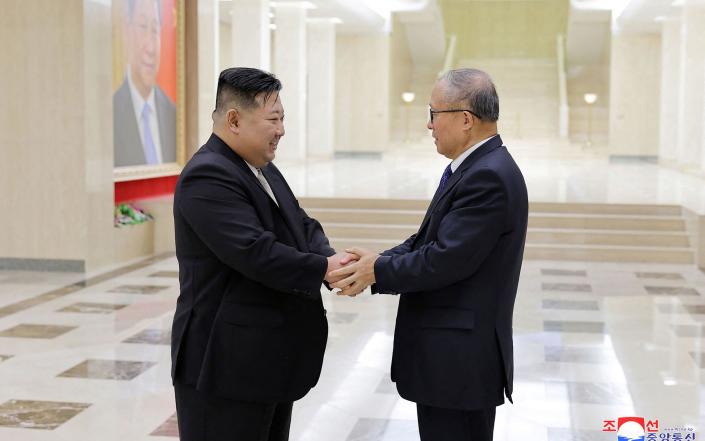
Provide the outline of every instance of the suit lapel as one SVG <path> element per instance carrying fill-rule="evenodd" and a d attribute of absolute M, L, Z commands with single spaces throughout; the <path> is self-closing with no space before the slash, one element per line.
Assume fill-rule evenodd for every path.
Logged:
<path fill-rule="evenodd" d="M 298 210 L 293 202 L 293 198 L 288 197 L 288 192 L 286 186 L 279 176 L 268 166 L 262 168 L 262 172 L 271 188 L 279 205 L 279 210 L 293 235 L 300 251 L 308 252 L 308 245 L 305 239 L 304 233 L 301 227 L 301 220 L 296 218 L 298 214 Z"/>
<path fill-rule="evenodd" d="M 213 134 L 207 143 L 215 151 L 221 154 L 243 169 L 244 173 L 256 182 L 256 186 L 273 206 L 274 209 L 278 209 L 282 216 L 296 243 L 299 250 L 305 252 L 309 251 L 307 242 L 302 227 L 302 222 L 296 218 L 298 211 L 293 202 L 293 198 L 289 197 L 286 185 L 281 179 L 276 172 L 273 171 L 269 165 L 262 168 L 262 172 L 270 186 L 277 200 L 279 207 L 273 202 L 268 194 L 259 181 L 254 175 L 246 162 L 221 140 L 217 135 Z"/>
<path fill-rule="evenodd" d="M 420 237 L 423 230 L 427 225 L 434 210 L 439 201 L 459 182 L 464 172 L 468 169 L 480 158 L 502 145 L 502 141 L 499 135 L 496 135 L 475 151 L 468 156 L 460 165 L 456 171 L 451 175 L 442 191 L 437 190 L 434 196 L 418 231 L 416 238 Z"/>

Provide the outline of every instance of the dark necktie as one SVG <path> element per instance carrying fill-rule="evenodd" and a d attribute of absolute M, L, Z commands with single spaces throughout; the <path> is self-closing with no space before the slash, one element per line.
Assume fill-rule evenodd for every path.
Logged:
<path fill-rule="evenodd" d="M 438 190 L 439 193 L 442 192 L 447 183 L 448 180 L 452 174 L 451 164 L 449 164 L 444 171 L 444 172 L 441 178 Z"/>

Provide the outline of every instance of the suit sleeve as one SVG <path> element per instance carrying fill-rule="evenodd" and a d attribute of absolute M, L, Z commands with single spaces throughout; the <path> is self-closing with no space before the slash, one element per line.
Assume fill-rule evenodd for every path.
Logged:
<path fill-rule="evenodd" d="M 321 225 L 316 219 L 309 217 L 303 208 L 301 208 L 293 192 L 279 169 L 274 164 L 270 163 L 269 166 L 273 173 L 276 173 L 287 188 L 291 196 L 296 202 L 301 220 L 304 227 L 304 232 L 310 251 L 316 254 L 327 257 L 334 255 L 336 252 L 330 245 Z"/>
<path fill-rule="evenodd" d="M 311 252 L 322 256 L 329 257 L 337 253 L 330 245 L 329 241 L 325 234 L 321 225 L 316 219 L 309 217 L 303 208 L 299 207 L 299 212 L 304 226 L 305 236 Z"/>
<path fill-rule="evenodd" d="M 337 253 L 332 247 L 331 247 L 320 223 L 316 220 L 309 217 L 303 208 L 299 207 L 300 216 L 301 216 L 304 227 L 305 236 L 311 252 L 322 256 L 329 257 Z M 332 289 L 330 284 L 324 280 L 323 284 L 330 292 Z"/>
<path fill-rule="evenodd" d="M 259 217 L 248 196 L 227 171 L 213 165 L 204 165 L 191 171 L 181 184 L 178 208 L 190 226 L 211 251 L 224 263 L 247 277 L 273 289 L 298 295 L 313 295 L 318 293 L 327 268 L 327 258 L 313 253 L 303 253 L 292 247 L 279 242 L 273 233 L 264 229 L 260 222 Z"/>
<path fill-rule="evenodd" d="M 382 252 L 380 255 L 385 256 L 390 256 L 394 255 L 405 254 L 411 251 L 412 245 L 417 235 L 418 234 L 414 233 L 402 243 L 392 248 Z"/>
<path fill-rule="evenodd" d="M 415 250 L 404 254 L 382 255 L 375 264 L 375 273 L 377 289 L 381 292 L 398 292 L 407 293 L 439 289 L 469 277 L 477 270 L 496 245 L 504 230 L 507 210 L 507 194 L 502 182 L 495 172 L 489 169 L 482 169 L 457 184 L 449 210 L 440 221 L 437 233 L 437 240 L 425 244 Z"/>

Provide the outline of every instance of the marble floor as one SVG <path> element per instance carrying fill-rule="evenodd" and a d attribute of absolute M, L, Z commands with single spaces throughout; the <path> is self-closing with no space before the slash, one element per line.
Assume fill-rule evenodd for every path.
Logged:
<path fill-rule="evenodd" d="M 659 439 L 688 439 L 705 425 L 705 275 L 693 266 L 536 261 L 525 261 L 515 311 L 515 402 L 498 408 L 495 440 L 570 441 L 616 440 L 616 433 L 603 431 L 623 416 L 640 416 L 657 425 Z M 169 330 L 178 291 L 177 266 L 174 256 L 162 255 L 102 274 L 82 275 L 0 271 L 0 440 L 141 441 L 175 440 L 177 434 L 169 372 Z M 399 398 L 389 376 L 389 370 L 397 297 L 364 295 L 351 299 L 325 294 L 331 332 L 320 384 L 295 405 L 291 440 L 299 441 L 418 441 L 414 404 Z"/>

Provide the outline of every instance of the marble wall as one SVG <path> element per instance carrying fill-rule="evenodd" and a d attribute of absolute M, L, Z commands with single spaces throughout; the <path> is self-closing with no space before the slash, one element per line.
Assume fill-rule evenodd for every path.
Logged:
<path fill-rule="evenodd" d="M 556 34 L 565 34 L 570 1 L 562 0 L 500 1 L 466 0 L 439 0 L 447 34 L 457 34 L 457 59 L 516 58 L 554 58 L 556 53 Z"/>
<path fill-rule="evenodd" d="M 610 98 L 609 153 L 613 156 L 640 156 L 657 157 L 659 149 L 660 68 L 661 42 L 659 34 L 613 34 L 612 38 L 610 84 Z"/>
<path fill-rule="evenodd" d="M 684 0 L 663 23 L 662 28 L 661 64 L 663 72 L 660 101 L 661 105 L 660 122 L 661 136 L 659 149 L 661 161 L 675 166 L 679 168 L 701 174 L 705 173 L 705 57 L 705 2 L 701 0 Z"/>
<path fill-rule="evenodd" d="M 338 35 L 336 45 L 336 121 L 336 151 L 351 152 L 381 152 L 387 148 L 389 139 L 389 98 L 390 40 L 388 35 L 380 34 L 376 35 Z"/>
<path fill-rule="evenodd" d="M 0 263 L 16 258 L 29 264 L 38 261 L 62 261 L 71 269 L 89 269 L 101 266 L 109 262 L 113 238 L 112 209 L 113 192 L 112 145 L 111 34 L 109 4 L 87 0 L 69 0 L 58 2 L 47 0 L 9 0 L 3 3 L 3 12 L 0 16 L 0 39 L 5 59 L 13 61 L 4 64 L 0 78 L 3 101 L 0 112 L 0 183 L 3 192 L 0 225 L 3 237 L 0 241 Z"/>

